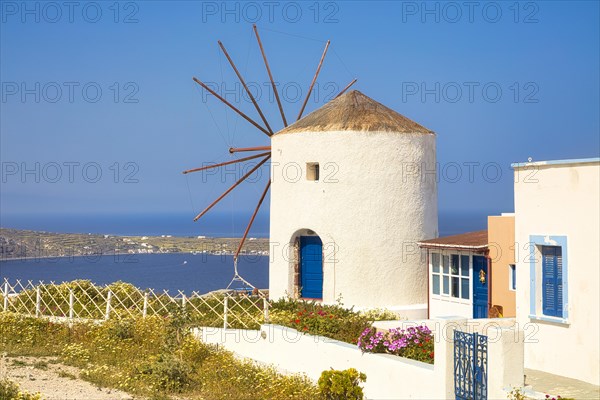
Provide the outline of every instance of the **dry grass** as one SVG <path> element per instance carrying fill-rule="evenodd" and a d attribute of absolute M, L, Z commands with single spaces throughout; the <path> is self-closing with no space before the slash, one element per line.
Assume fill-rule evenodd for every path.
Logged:
<path fill-rule="evenodd" d="M 277 133 L 277 135 L 298 132 L 349 131 L 378 131 L 406 133 L 434 134 L 430 130 L 372 99 L 358 91 L 351 91 L 331 101 L 290 126 Z"/>

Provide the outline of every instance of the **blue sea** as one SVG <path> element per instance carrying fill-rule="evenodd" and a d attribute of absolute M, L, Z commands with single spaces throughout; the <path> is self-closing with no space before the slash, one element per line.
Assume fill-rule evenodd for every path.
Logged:
<path fill-rule="evenodd" d="M 82 233 L 141 236 L 156 236 L 165 235 L 182 236 L 241 237 L 251 216 L 246 213 L 223 213 L 215 212 L 207 214 L 198 222 L 192 222 L 194 215 L 189 213 L 159 214 L 112 214 L 104 215 L 74 214 L 62 215 L 58 214 L 42 215 L 0 213 L 0 226 L 4 228 L 25 229 L 41 231 L 64 233 Z M 448 212 L 440 211 L 439 216 L 439 236 L 444 236 L 477 230 L 486 229 L 487 223 L 487 215 L 494 215 L 494 211 L 480 211 Z M 268 215 L 259 213 L 252 227 L 250 236 L 265 238 L 269 236 L 269 224 Z"/>
<path fill-rule="evenodd" d="M 0 281 L 7 277 L 12 284 L 17 279 L 24 281 L 62 282 L 78 279 L 88 279 L 97 284 L 106 284 L 121 280 L 143 289 L 167 290 L 176 295 L 179 290 L 189 295 L 194 291 L 203 293 L 227 287 L 234 275 L 233 256 L 227 256 L 181 253 L 170 254 L 146 254 L 64 257 L 0 261 Z M 238 263 L 239 274 L 254 286 L 260 288 L 268 288 L 268 268 L 269 258 L 265 256 L 240 256 Z M 241 288 L 246 286 L 238 283 L 234 287 Z"/>
<path fill-rule="evenodd" d="M 0 278 L 59 282 L 77 279 L 89 279 L 98 284 L 105 284 L 120 280 L 131 283 L 141 288 L 175 291 L 180 290 L 189 295 L 193 290 L 202 293 L 227 287 L 233 276 L 233 261 L 231 256 L 179 254 L 140 254 L 124 256 L 76 257 L 0 261 Z M 244 215 L 212 215 L 200 224 L 194 224 L 188 214 L 156 215 L 145 215 L 72 216 L 49 215 L 44 217 L 12 216 L 2 215 L 1 226 L 7 228 L 38 230 L 51 232 L 123 235 L 160 235 L 189 236 L 202 235 L 216 237 L 241 237 L 248 217 Z M 439 219 L 440 237 L 486 228 L 488 212 L 446 213 L 441 212 Z M 238 265 L 240 274 L 253 285 L 260 288 L 268 288 L 268 257 L 248 257 L 241 257 Z M 257 237 L 268 237 L 268 216 L 263 216 L 256 221 L 250 236 Z"/>

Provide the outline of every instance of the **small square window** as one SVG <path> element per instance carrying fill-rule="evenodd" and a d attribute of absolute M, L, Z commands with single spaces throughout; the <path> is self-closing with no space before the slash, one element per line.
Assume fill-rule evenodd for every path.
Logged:
<path fill-rule="evenodd" d="M 306 173 L 307 179 L 307 180 L 312 181 L 319 181 L 319 163 L 313 163 L 315 162 L 311 163 L 307 163 L 306 165 L 307 175 Z"/>

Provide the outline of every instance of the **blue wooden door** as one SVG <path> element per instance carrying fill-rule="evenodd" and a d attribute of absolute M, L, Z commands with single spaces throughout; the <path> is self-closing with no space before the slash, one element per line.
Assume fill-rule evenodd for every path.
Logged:
<path fill-rule="evenodd" d="M 301 285 L 301 295 L 303 298 L 322 299 L 323 285 L 323 269 L 322 242 L 318 236 L 300 236 L 300 263 Z"/>
<path fill-rule="evenodd" d="M 487 264 L 487 259 L 483 256 L 473 256 L 473 318 L 488 318 L 488 285 Z"/>

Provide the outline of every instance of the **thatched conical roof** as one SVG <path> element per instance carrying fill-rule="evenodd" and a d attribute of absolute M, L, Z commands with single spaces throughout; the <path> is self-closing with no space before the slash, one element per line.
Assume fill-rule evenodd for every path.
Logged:
<path fill-rule="evenodd" d="M 351 131 L 379 131 L 405 133 L 413 133 L 432 134 L 430 130 L 372 99 L 358 91 L 353 90 L 327 103 L 320 108 L 307 115 L 291 125 L 278 132 L 277 135 L 298 132 Z"/>

